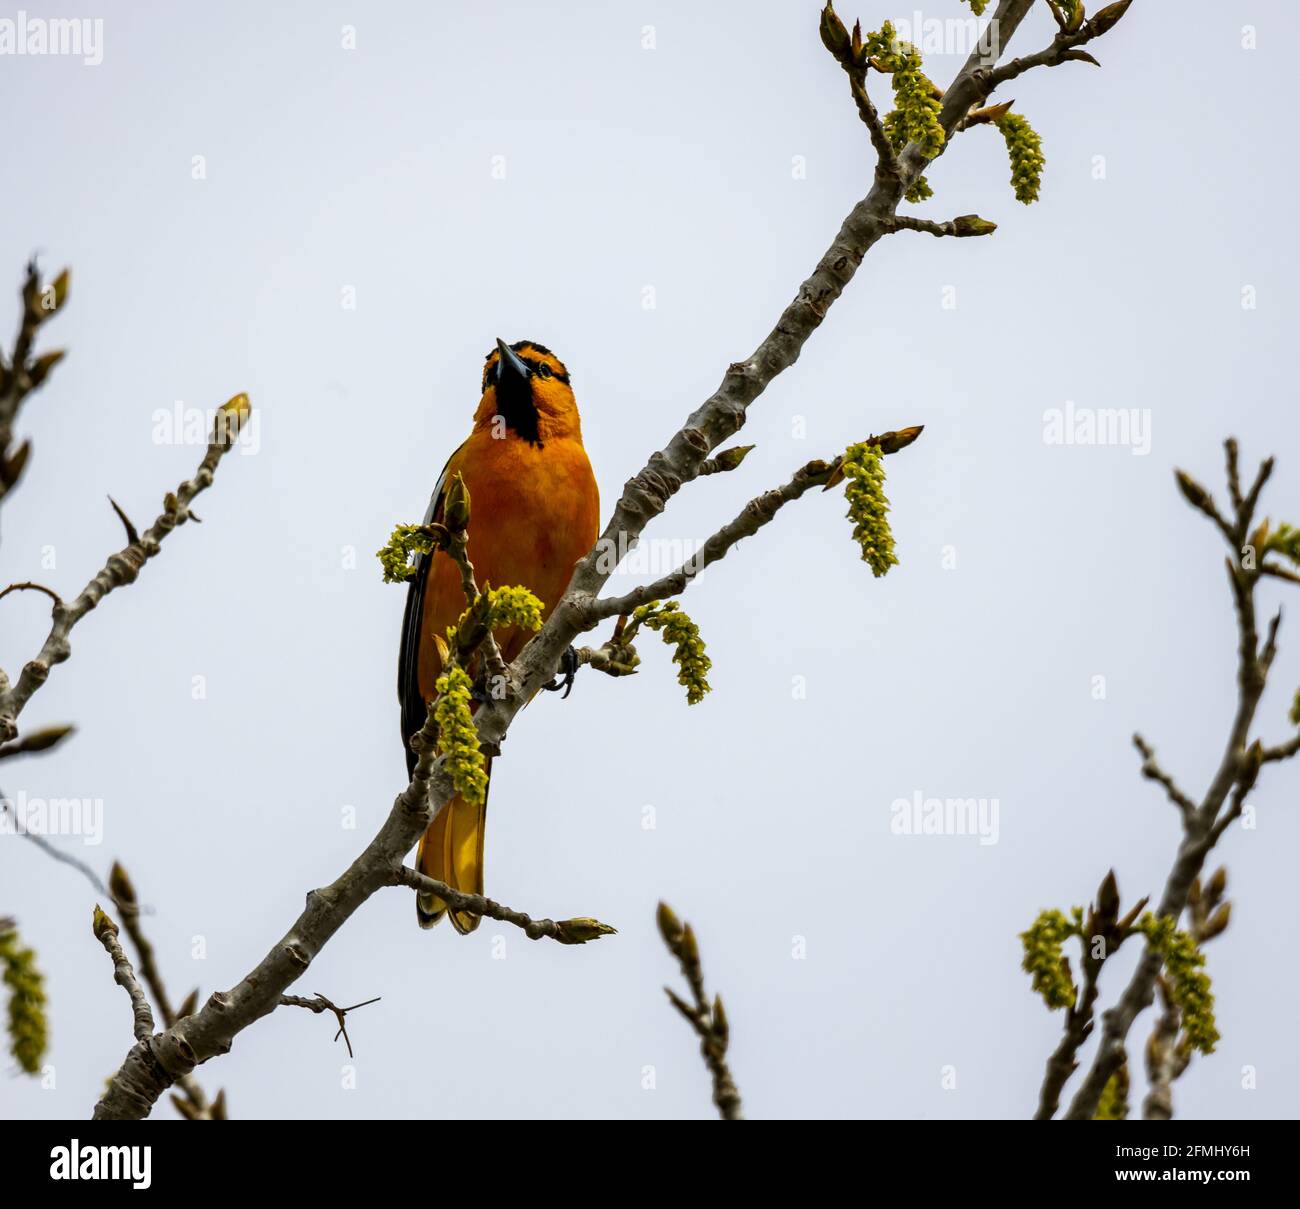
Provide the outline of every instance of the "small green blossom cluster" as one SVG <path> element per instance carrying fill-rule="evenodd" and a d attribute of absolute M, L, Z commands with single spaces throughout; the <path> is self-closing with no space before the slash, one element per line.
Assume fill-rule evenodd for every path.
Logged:
<path fill-rule="evenodd" d="M 0 964 L 3 968 L 3 981 L 9 992 L 8 1015 L 8 1029 L 11 1053 L 23 1071 L 29 1074 L 37 1074 L 47 1047 L 46 997 L 43 978 L 36 966 L 34 951 L 21 947 L 17 931 L 5 921 L 0 924 Z"/>
<path fill-rule="evenodd" d="M 697 626 L 674 600 L 662 604 L 655 602 L 637 608 L 632 615 L 632 629 L 642 625 L 661 633 L 664 642 L 676 648 L 672 659 L 679 666 L 678 683 L 687 689 L 688 704 L 698 704 L 711 689 L 706 676 L 712 665 L 707 654 Z"/>
<path fill-rule="evenodd" d="M 868 35 L 865 42 L 867 55 L 892 72 L 892 86 L 895 96 L 895 107 L 884 119 L 884 129 L 895 150 L 900 151 L 914 140 L 929 159 L 942 152 L 946 136 L 938 119 L 941 106 L 931 82 L 923 73 L 921 56 L 913 45 L 899 42 L 893 24 L 886 21 L 878 31 Z M 906 190 L 907 201 L 916 202 L 932 196 L 932 190 L 922 175 Z"/>
<path fill-rule="evenodd" d="M 423 526 L 400 524 L 395 527 L 387 544 L 376 553 L 383 568 L 383 582 L 388 583 L 398 583 L 408 581 L 415 573 L 413 562 L 415 555 L 431 553 L 432 541 Z"/>
<path fill-rule="evenodd" d="M 1032 977 L 1032 989 L 1042 997 L 1050 1010 L 1074 1007 L 1076 991 L 1061 947 L 1069 937 L 1081 934 L 1081 912 L 1076 907 L 1073 922 L 1058 910 L 1043 910 L 1029 929 L 1020 935 L 1024 951 L 1022 969 Z"/>
<path fill-rule="evenodd" d="M 542 602 L 526 588 L 518 586 L 506 586 L 494 589 L 486 585 L 473 604 L 463 612 L 455 625 L 447 628 L 446 639 L 449 649 L 457 653 L 456 658 L 467 662 L 474 648 L 485 638 L 488 631 L 511 626 L 517 626 L 534 632 L 541 628 L 543 607 Z"/>
<path fill-rule="evenodd" d="M 861 547 L 863 560 L 869 564 L 875 577 L 884 576 L 892 565 L 899 565 L 888 520 L 889 502 L 883 491 L 885 476 L 880 448 L 876 445 L 857 443 L 847 449 L 841 463 L 846 480 L 845 494 L 849 504 L 848 518 L 854 522 L 854 538 Z"/>
<path fill-rule="evenodd" d="M 977 17 L 983 15 L 987 6 L 988 0 L 963 0 L 971 9 L 973 14 Z"/>
<path fill-rule="evenodd" d="M 1104 1121 L 1123 1120 L 1128 1117 L 1129 1109 L 1128 1101 L 1129 1083 L 1127 1064 L 1123 1063 L 1110 1078 L 1103 1089 L 1093 1120 Z"/>
<path fill-rule="evenodd" d="M 1269 536 L 1265 544 L 1264 553 L 1276 552 L 1296 563 L 1300 564 L 1300 530 L 1286 523 L 1281 523 L 1276 531 Z"/>
<path fill-rule="evenodd" d="M 437 700 L 434 713 L 438 728 L 438 749 L 446 758 L 446 767 L 457 792 L 465 801 L 478 804 L 485 800 L 488 781 L 484 759 L 471 713 L 472 681 L 463 668 L 453 662 L 436 681 Z"/>
<path fill-rule="evenodd" d="M 454 626 L 447 627 L 445 648 L 439 646 L 446 669 L 435 683 L 437 698 L 434 715 L 438 730 L 438 750 L 446 759 L 446 766 L 458 794 L 466 801 L 477 804 L 484 801 L 488 782 L 486 768 L 471 710 L 473 680 L 458 660 L 468 661 L 489 630 L 513 625 L 533 631 L 541 628 L 543 605 L 528 589 L 518 586 L 505 586 L 494 589 L 487 585 Z M 461 644 L 462 635 L 467 636 L 465 649 Z"/>
<path fill-rule="evenodd" d="M 941 107 L 930 81 L 921 70 L 921 55 L 909 44 L 903 43 L 893 56 L 892 85 L 895 93 L 896 109 L 886 118 L 886 128 L 893 136 L 897 145 L 905 146 L 909 142 L 916 142 L 928 159 L 939 155 L 945 143 L 945 133 L 938 119 Z"/>
<path fill-rule="evenodd" d="M 1012 169 L 1011 180 L 1017 200 L 1026 205 L 1038 200 L 1043 166 L 1045 162 L 1040 138 L 1022 114 L 1008 113 L 1002 117 L 995 120 L 995 124 L 1004 137 Z"/>
<path fill-rule="evenodd" d="M 524 586 L 504 586 L 499 588 L 488 588 L 487 625 L 493 629 L 509 626 L 516 626 L 532 631 L 541 629 L 543 606 L 541 601 Z"/>
<path fill-rule="evenodd" d="M 1176 928 L 1175 920 L 1167 916 L 1156 916 L 1148 911 L 1139 922 L 1139 930 L 1146 936 L 1149 946 L 1163 957 L 1170 999 L 1180 1010 L 1184 1037 L 1192 1048 L 1204 1054 L 1212 1053 L 1220 1037 L 1214 1017 L 1214 999 L 1209 976 L 1204 972 L 1205 957 L 1189 934 Z"/>

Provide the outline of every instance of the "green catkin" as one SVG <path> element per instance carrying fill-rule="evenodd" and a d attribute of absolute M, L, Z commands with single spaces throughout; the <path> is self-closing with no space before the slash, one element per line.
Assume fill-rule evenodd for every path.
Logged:
<path fill-rule="evenodd" d="M 865 42 L 867 54 L 891 72 L 891 82 L 895 98 L 895 108 L 883 119 L 883 128 L 895 151 L 902 151 L 910 142 L 915 142 L 929 159 L 940 154 L 947 138 L 939 119 L 941 103 L 936 96 L 933 84 L 923 72 L 921 55 L 913 45 L 899 41 L 893 24 L 886 21 L 879 31 L 867 35 Z M 924 176 L 919 176 L 909 187 L 905 195 L 909 202 L 923 201 L 934 194 Z"/>
<path fill-rule="evenodd" d="M 687 689 L 688 704 L 698 704 L 711 689 L 706 677 L 711 665 L 697 626 L 675 600 L 662 604 L 655 602 L 639 607 L 632 615 L 632 625 L 645 627 L 660 632 L 665 643 L 675 647 L 673 661 L 679 666 L 678 683 Z"/>
<path fill-rule="evenodd" d="M 438 731 L 438 750 L 446 759 L 446 767 L 457 793 L 467 802 L 478 804 L 485 800 L 488 781 L 485 765 L 471 711 L 472 683 L 467 673 L 456 664 L 452 664 L 436 681 L 436 690 L 439 695 L 434 710 Z"/>
<path fill-rule="evenodd" d="M 853 536 L 861 548 L 863 560 L 869 564 L 875 577 L 886 575 L 891 566 L 898 565 L 894 542 L 888 521 L 889 502 L 883 491 L 885 477 L 881 452 L 878 446 L 859 442 L 849 447 L 842 458 L 842 467 L 846 480 L 845 493 L 849 505 L 848 518 L 854 522 Z"/>
<path fill-rule="evenodd" d="M 1041 996 L 1050 1010 L 1074 1007 L 1076 993 L 1062 950 L 1065 940 L 1079 932 L 1078 922 L 1071 922 L 1060 910 L 1043 910 L 1030 928 L 1020 935 L 1024 951 L 1022 969 L 1032 977 L 1032 989 Z"/>
<path fill-rule="evenodd" d="M 0 933 L 0 964 L 3 968 L 3 982 L 8 991 L 8 1031 L 11 1053 L 26 1074 L 35 1074 L 39 1072 L 48 1042 L 44 980 L 35 963 L 35 953 L 21 945 L 17 931 L 11 926 Z"/>
<path fill-rule="evenodd" d="M 1011 181 L 1017 200 L 1027 205 L 1038 200 L 1045 158 L 1042 151 L 1041 139 L 1023 115 L 1009 112 L 994 123 L 1002 134 L 1006 144 L 1011 165 Z"/>
<path fill-rule="evenodd" d="M 387 544 L 376 553 L 383 569 L 383 583 L 399 583 L 408 581 L 415 573 L 414 559 L 417 555 L 430 553 L 432 549 L 432 540 L 424 530 L 422 526 L 399 524 L 394 529 Z"/>
<path fill-rule="evenodd" d="M 1211 1054 L 1220 1038 L 1214 1016 L 1214 999 L 1210 977 L 1204 970 L 1205 958 L 1192 936 L 1177 928 L 1174 920 L 1167 916 L 1156 916 L 1148 912 L 1139 920 L 1138 928 L 1146 937 L 1151 948 L 1162 956 L 1171 1000 L 1180 1010 L 1183 1035 L 1192 1048 L 1204 1054 Z"/>

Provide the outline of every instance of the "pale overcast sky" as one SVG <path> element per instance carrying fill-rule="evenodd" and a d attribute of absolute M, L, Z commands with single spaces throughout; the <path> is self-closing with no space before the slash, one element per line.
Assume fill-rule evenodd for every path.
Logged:
<path fill-rule="evenodd" d="M 732 1018 L 732 1067 L 751 1117 L 1027 1117 L 1062 1023 L 1030 991 L 1017 937 L 1042 907 L 1085 903 L 1112 865 L 1127 901 L 1161 889 L 1179 836 L 1175 811 L 1139 773 L 1129 736 L 1141 728 L 1191 793 L 1201 793 L 1218 759 L 1234 699 L 1234 625 L 1217 536 L 1175 495 L 1174 465 L 1221 492 L 1221 438 L 1236 433 L 1247 461 L 1280 456 L 1263 510 L 1300 523 L 1300 433 L 1291 378 L 1298 323 L 1290 85 L 1300 17 L 1282 0 L 1174 5 L 1139 2 L 1087 64 L 1034 73 L 1009 91 L 1042 135 L 1048 165 L 1037 206 L 1014 201 L 1002 140 L 986 126 L 962 135 L 930 174 L 936 198 L 911 212 L 939 219 L 976 211 L 1000 224 L 993 238 L 957 241 L 903 233 L 880 244 L 797 363 L 752 408 L 744 469 L 693 484 L 653 529 L 652 558 L 703 537 L 798 465 L 881 430 L 924 422 L 924 438 L 887 465 L 900 566 L 878 581 L 857 557 L 841 494 L 809 496 L 701 579 L 684 600 L 713 657 L 712 695 L 688 708 L 665 649 L 648 640 L 637 679 L 582 674 L 569 701 L 547 696 L 522 714 L 495 769 L 487 842 L 487 892 L 537 916 L 597 915 L 621 930 L 599 944 L 567 949 L 488 921 L 472 937 L 417 929 L 409 891 L 388 890 L 360 910 L 295 989 L 347 1002 L 383 995 L 353 1021 L 354 1070 L 328 1019 L 283 1009 L 198 1074 L 236 1117 L 709 1117 L 713 1111 L 697 1044 L 660 990 L 677 975 L 653 928 L 660 896 L 698 927 L 707 978 Z M 840 72 L 819 43 L 814 1 L 181 4 L 25 2 L 30 16 L 102 16 L 102 60 L 0 56 L 4 140 L 0 326 L 10 332 L 25 258 L 73 268 L 72 303 L 42 339 L 71 353 L 19 422 L 35 452 L 4 512 L 0 576 L 77 591 L 123 538 L 108 492 L 143 526 L 202 454 L 159 419 L 248 390 L 261 419 L 255 451 L 227 458 L 211 491 L 137 582 L 87 618 L 22 723 L 76 722 L 80 732 L 55 754 L 0 765 L 4 793 L 102 801 L 103 842 L 57 841 L 102 870 L 121 857 L 152 910 L 147 923 L 174 998 L 234 984 L 377 828 L 405 781 L 394 686 L 403 590 L 382 584 L 374 553 L 397 520 L 418 520 L 444 458 L 467 433 L 483 358 L 497 337 L 542 340 L 568 362 L 605 504 L 774 322 L 872 177 L 871 151 Z M 1224 837 L 1234 922 L 1208 950 L 1223 1043 L 1176 1084 L 1181 1117 L 1295 1117 L 1297 966 L 1277 944 L 1294 912 L 1300 766 L 1269 769 L 1251 799 L 1258 826 Z M 52 1078 L 0 1077 L 0 1116 L 84 1117 L 131 1043 L 129 1006 L 91 932 L 92 886 L 21 839 L 0 836 L 0 914 L 16 914 L 49 979 Z M 892 835 L 891 804 L 914 796 L 997 800 L 997 837 Z M 1137 408 L 1138 439 L 1120 446 L 1050 444 L 1048 412 Z M 45 635 L 47 602 L 28 593 L 4 600 L 0 663 L 14 675 Z M 1300 601 L 1293 601 L 1260 725 L 1277 741 L 1300 669 Z M 912 12 L 865 0 L 840 9 L 870 26 Z M 1045 46 L 1054 26 L 1041 5 L 1012 49 Z M 1138 948 L 1106 968 L 1103 1005 L 1118 995 Z M 946 83 L 964 56 L 932 53 L 926 70 Z M 922 15 L 959 16 L 958 0 L 936 0 Z M 1136 1069 L 1151 1015 L 1131 1035 Z"/>

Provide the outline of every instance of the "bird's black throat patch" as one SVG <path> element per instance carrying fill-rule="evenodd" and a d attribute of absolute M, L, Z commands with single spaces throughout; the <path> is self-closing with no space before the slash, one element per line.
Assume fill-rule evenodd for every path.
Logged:
<path fill-rule="evenodd" d="M 531 381 L 510 375 L 496 384 L 496 400 L 498 413 L 504 421 L 508 429 L 531 444 L 540 445 L 537 409 L 533 398 Z"/>

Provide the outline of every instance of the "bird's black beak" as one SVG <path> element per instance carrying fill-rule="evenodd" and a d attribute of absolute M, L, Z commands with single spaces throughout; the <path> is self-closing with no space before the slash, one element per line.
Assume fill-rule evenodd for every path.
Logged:
<path fill-rule="evenodd" d="M 499 394 L 503 388 L 508 392 L 518 390 L 520 386 L 526 386 L 530 377 L 530 371 L 528 367 L 510 347 L 502 339 L 498 338 L 499 361 L 496 370 L 496 377 Z"/>
<path fill-rule="evenodd" d="M 538 411 L 533 395 L 532 370 L 503 340 L 497 339 L 499 358 L 495 372 L 495 389 L 497 409 L 509 429 L 530 443 L 540 444 L 538 436 Z"/>

